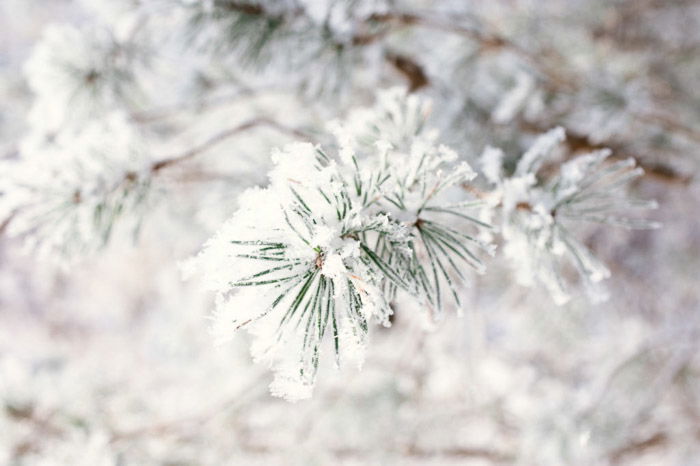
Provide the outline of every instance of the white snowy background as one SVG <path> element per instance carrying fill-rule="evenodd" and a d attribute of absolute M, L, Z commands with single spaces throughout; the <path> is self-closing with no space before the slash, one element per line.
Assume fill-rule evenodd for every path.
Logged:
<path fill-rule="evenodd" d="M 401 29 L 362 50 L 348 65 L 287 65 L 274 62 L 261 69 L 244 66 L 237 54 L 215 60 L 196 39 L 184 48 L 183 1 L 1 0 L 0 5 L 0 327 L 0 465 L 688 465 L 700 465 L 700 187 L 696 180 L 700 150 L 700 5 L 690 1 L 466 1 L 358 2 L 347 12 L 324 1 L 303 1 L 312 22 L 329 18 L 338 41 L 353 33 L 354 19 L 396 7 L 431 12 L 464 24 L 484 24 L 518 44 L 510 49 L 434 27 Z M 272 149 L 307 136 L 322 140 L 326 123 L 374 100 L 377 90 L 406 84 L 411 75 L 385 61 L 386 50 L 418 61 L 430 83 L 417 91 L 432 99 L 432 121 L 459 155 L 473 164 L 488 143 L 514 156 L 528 148 L 535 134 L 561 124 L 591 147 L 599 144 L 638 158 L 648 171 L 632 188 L 638 197 L 656 199 L 660 208 L 642 214 L 663 224 L 661 229 L 629 231 L 608 226 L 584 228 L 578 235 L 611 270 L 607 302 L 591 302 L 582 291 L 557 306 L 544 288 L 521 286 L 500 254 L 464 292 L 460 315 L 452 310 L 432 323 L 417 309 L 398 310 L 390 328 L 373 327 L 363 369 L 322 364 L 312 399 L 291 403 L 269 395 L 270 371 L 251 362 L 249 335 L 238 331 L 227 345 L 216 346 L 210 328 L 214 297 L 192 280 L 183 281 L 180 268 L 237 208 L 237 196 L 246 188 L 266 184 Z M 59 248 L 94 232 L 60 230 L 66 218 L 30 231 L 38 245 L 11 231 L 24 228 L 6 203 L 26 194 L 4 191 L 11 174 L 38 186 L 73 176 L 67 165 L 94 144 L 118 154 L 136 168 L 186 153 L 226 130 L 264 119 L 222 140 L 183 163 L 167 167 L 152 182 L 144 209 L 116 226 L 105 249 L 91 245 L 76 258 L 57 261 Z M 106 33 L 138 44 L 129 67 L 139 88 L 121 87 L 85 97 L 55 62 L 91 67 Z M 547 59 L 550 74 L 576 80 L 575 88 L 552 92 L 531 60 Z M 98 184 L 120 175 L 83 165 L 79 175 Z M 135 242 L 131 222 L 141 224 Z"/>

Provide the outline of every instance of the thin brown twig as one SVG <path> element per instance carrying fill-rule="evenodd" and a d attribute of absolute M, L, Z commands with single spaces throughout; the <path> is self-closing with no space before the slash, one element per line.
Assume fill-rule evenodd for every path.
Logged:
<path fill-rule="evenodd" d="M 295 137 L 303 140 L 312 141 L 310 135 L 299 129 L 289 127 L 267 117 L 256 117 L 233 127 L 216 134 L 204 142 L 192 148 L 181 154 L 155 162 L 151 167 L 151 172 L 155 173 L 165 168 L 187 161 L 232 137 L 252 128 L 264 126 Z"/>
<path fill-rule="evenodd" d="M 632 154 L 621 144 L 613 142 L 597 143 L 591 143 L 587 137 L 568 128 L 565 128 L 566 136 L 564 143 L 568 148 L 571 155 L 583 152 L 591 152 L 603 149 L 610 149 L 612 152 L 611 157 L 615 159 L 621 159 L 634 158 L 639 166 L 644 170 L 645 176 L 661 182 L 673 184 L 688 185 L 693 179 L 691 175 L 679 173 L 678 171 L 667 165 L 659 163 L 651 163 L 639 158 L 639 154 Z M 520 130 L 535 134 L 539 134 L 544 132 L 549 128 L 544 128 L 539 125 L 521 120 L 519 122 Z M 543 170 L 548 169 L 545 166 Z"/>
<path fill-rule="evenodd" d="M 387 13 L 370 16 L 370 20 L 378 22 L 395 23 L 405 26 L 419 26 L 433 30 L 455 34 L 465 37 L 478 43 L 481 51 L 491 51 L 501 49 L 507 49 L 517 54 L 530 64 L 543 75 L 551 86 L 560 91 L 570 91 L 576 88 L 576 83 L 573 78 L 556 72 L 548 65 L 543 62 L 540 55 L 531 53 L 506 37 L 492 31 L 486 33 L 474 28 L 467 27 L 447 20 L 425 16 L 414 13 Z"/>
<path fill-rule="evenodd" d="M 423 67 L 410 57 L 390 51 L 386 53 L 386 60 L 408 79 L 409 83 L 409 92 L 414 92 L 428 85 L 429 85 L 429 79 L 423 69 Z"/>
<path fill-rule="evenodd" d="M 0 235 L 1 235 L 6 231 L 10 224 L 16 213 L 16 211 L 14 211 L 10 213 L 7 218 L 0 223 Z"/>
<path fill-rule="evenodd" d="M 661 446 L 667 443 L 669 439 L 668 435 L 663 432 L 657 432 L 652 435 L 642 440 L 636 441 L 617 449 L 610 454 L 610 458 L 613 464 L 619 463 L 623 458 L 644 453 L 650 449 Z"/>
<path fill-rule="evenodd" d="M 433 458 L 478 458 L 491 461 L 495 463 L 509 463 L 513 461 L 515 457 L 513 454 L 479 447 L 458 447 L 438 449 L 428 449 L 416 446 L 400 445 L 396 447 L 391 447 L 381 450 L 381 454 L 394 454 L 400 457 L 424 459 Z M 373 454 L 366 449 L 351 447 L 333 447 L 326 451 L 337 458 L 365 458 Z M 242 450 L 249 453 L 262 454 L 271 454 L 279 451 L 279 447 L 272 447 L 260 444 L 246 444 L 243 443 L 236 445 Z"/>

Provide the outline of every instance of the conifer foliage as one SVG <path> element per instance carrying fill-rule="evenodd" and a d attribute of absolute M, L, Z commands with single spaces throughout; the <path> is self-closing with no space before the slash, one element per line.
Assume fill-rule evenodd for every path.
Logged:
<path fill-rule="evenodd" d="M 566 137 L 560 127 L 540 136 L 519 161 L 514 173 L 507 178 L 500 167 L 501 151 L 488 147 L 482 161 L 494 191 L 479 192 L 472 182 L 478 174 L 451 149 L 439 143 L 439 134 L 427 124 L 429 102 L 398 88 L 381 93 L 374 108 L 359 111 L 330 126 L 336 142 L 328 149 L 308 143 L 294 143 L 274 152 L 269 187 L 252 189 L 241 196 L 239 210 L 186 268 L 202 275 L 217 294 L 217 333 L 224 339 L 241 327 L 250 327 L 255 338 L 253 353 L 257 360 L 269 362 L 276 374 L 271 393 L 293 400 L 310 397 L 325 339 L 333 349 L 336 361 L 362 365 L 370 324 L 389 325 L 393 302 L 405 294 L 433 315 L 449 305 L 460 306 L 460 292 L 471 272 L 485 273 L 484 256 L 494 255 L 495 245 L 486 239 L 495 228 L 482 218 L 501 218 L 504 248 L 526 286 L 537 280 L 547 287 L 555 301 L 562 303 L 568 298 L 557 267 L 561 258 L 569 257 L 588 286 L 608 277 L 609 271 L 564 227 L 567 217 L 644 228 L 653 224 L 608 215 L 616 207 L 628 208 L 636 203 L 614 193 L 641 173 L 630 160 L 604 165 L 609 150 L 582 156 L 563 164 L 560 175 L 539 183 L 535 175 L 549 153 Z"/>

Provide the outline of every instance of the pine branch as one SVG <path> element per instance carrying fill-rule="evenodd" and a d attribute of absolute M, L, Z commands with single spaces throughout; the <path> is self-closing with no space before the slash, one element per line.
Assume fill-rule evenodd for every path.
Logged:
<path fill-rule="evenodd" d="M 412 13 L 388 13 L 380 15 L 373 15 L 370 20 L 382 23 L 393 23 L 405 26 L 421 26 L 444 32 L 449 32 L 464 36 L 480 44 L 482 51 L 507 49 L 522 57 L 546 78 L 550 90 L 554 92 L 570 93 L 575 91 L 581 86 L 574 78 L 553 70 L 542 58 L 541 54 L 535 54 L 519 46 L 505 37 L 493 32 L 483 33 L 475 29 L 462 26 L 446 20 L 431 18 Z M 418 63 L 409 56 L 387 53 L 387 59 L 409 79 L 411 92 L 430 85 L 429 80 Z M 636 114 L 632 117 L 643 122 L 657 125 L 669 131 L 680 134 L 696 142 L 700 142 L 700 132 L 667 115 L 655 114 Z M 658 180 L 687 185 L 693 178 L 689 175 L 678 174 L 673 168 L 660 164 L 648 164 L 643 159 L 640 163 L 644 167 L 648 174 Z M 575 145 L 586 146 L 589 151 L 603 146 L 613 148 L 614 144 L 589 144 L 585 137 L 566 130 Z M 613 151 L 621 157 L 627 157 L 627 151 L 620 147 L 615 147 Z M 559 64 L 558 69 L 564 68 L 565 61 L 563 57 L 557 56 Z M 545 128 L 536 128 L 537 133 L 543 132 Z M 587 144 L 578 144 L 585 140 Z"/>

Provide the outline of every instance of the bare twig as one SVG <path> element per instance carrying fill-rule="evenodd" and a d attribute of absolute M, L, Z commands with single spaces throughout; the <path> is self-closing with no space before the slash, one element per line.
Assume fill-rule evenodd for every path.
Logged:
<path fill-rule="evenodd" d="M 10 224 L 13 218 L 17 211 L 13 211 L 9 216 L 0 223 L 0 235 L 1 235 L 6 231 Z"/>
<path fill-rule="evenodd" d="M 636 441 L 617 449 L 610 454 L 610 458 L 613 464 L 619 463 L 623 458 L 634 455 L 638 455 L 645 452 L 649 449 L 663 445 L 668 442 L 668 435 L 663 432 L 657 432 L 652 435 L 642 440 Z"/>
<path fill-rule="evenodd" d="M 155 173 L 163 169 L 186 161 L 210 149 L 228 139 L 245 131 L 256 127 L 265 126 L 295 137 L 301 139 L 312 141 L 312 138 L 304 131 L 286 126 L 276 121 L 266 117 L 257 117 L 216 134 L 201 144 L 192 148 L 181 154 L 155 162 L 151 167 L 151 171 Z"/>
<path fill-rule="evenodd" d="M 633 154 L 622 144 L 610 141 L 603 143 L 591 143 L 587 136 L 578 133 L 566 127 L 566 138 L 564 142 L 572 155 L 581 152 L 591 152 L 607 148 L 612 151 L 611 157 L 617 159 L 634 158 L 639 166 L 643 169 L 647 177 L 661 182 L 673 184 L 688 185 L 692 180 L 692 176 L 687 174 L 678 173 L 675 169 L 667 165 L 660 163 L 651 163 L 639 158 L 639 154 Z M 537 134 L 545 132 L 549 129 L 533 123 L 520 120 L 519 123 L 520 129 L 527 132 Z M 544 171 L 548 167 L 543 167 Z"/>
<path fill-rule="evenodd" d="M 485 448 L 475 447 L 457 447 L 441 449 L 428 449 L 420 447 L 400 445 L 396 447 L 389 447 L 385 449 L 380 449 L 382 454 L 393 454 L 401 457 L 418 459 L 441 458 L 478 458 L 490 461 L 496 463 L 511 463 L 515 457 L 513 454 Z M 335 447 L 325 451 L 338 458 L 365 458 L 373 454 L 366 449 L 351 447 Z M 238 444 L 237 446 L 242 450 L 249 453 L 262 454 L 271 454 L 279 451 L 279 447 L 271 447 L 266 445 L 256 444 Z"/>
<path fill-rule="evenodd" d="M 532 65 L 536 70 L 542 74 L 553 88 L 560 91 L 570 91 L 576 88 L 576 84 L 573 78 L 554 71 L 551 67 L 542 61 L 542 55 L 533 53 L 521 47 L 506 37 L 492 31 L 488 32 L 483 32 L 473 28 L 464 26 L 445 19 L 424 16 L 414 13 L 399 13 L 391 12 L 371 16 L 369 20 L 382 23 L 394 23 L 404 26 L 419 26 L 433 30 L 455 34 L 468 38 L 478 43 L 480 49 L 485 52 L 506 49 L 516 54 Z"/>
<path fill-rule="evenodd" d="M 429 84 L 429 80 L 421 65 L 408 56 L 389 51 L 386 55 L 386 59 L 390 63 L 409 80 L 409 92 L 413 92 L 422 88 Z"/>

